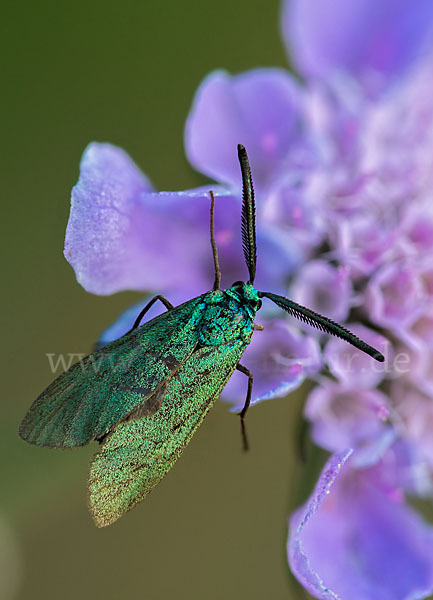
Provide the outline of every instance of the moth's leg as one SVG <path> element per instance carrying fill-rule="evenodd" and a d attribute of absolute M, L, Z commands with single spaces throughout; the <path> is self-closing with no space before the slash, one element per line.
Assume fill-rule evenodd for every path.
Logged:
<path fill-rule="evenodd" d="M 239 414 L 242 420 L 243 420 L 248 409 L 250 404 L 252 393 L 253 379 L 253 375 L 250 370 L 245 367 L 238 362 L 236 369 L 244 374 L 249 377 L 248 385 L 247 394 L 245 402 L 241 412 Z"/>
<path fill-rule="evenodd" d="M 241 419 L 241 430 L 244 450 L 248 450 L 248 441 L 246 431 L 245 420 L 245 416 L 248 409 L 251 401 L 253 382 L 253 375 L 249 369 L 248 369 L 239 363 L 235 368 L 247 376 L 248 376 L 248 386 L 246 399 L 243 408 L 239 414 Z"/>
<path fill-rule="evenodd" d="M 150 300 L 142 310 L 136 319 L 133 326 L 130 331 L 134 330 L 139 326 L 142 319 L 146 313 L 157 300 L 161 301 L 167 309 L 167 311 L 172 310 L 174 307 L 167 298 L 161 295 L 157 295 Z"/>

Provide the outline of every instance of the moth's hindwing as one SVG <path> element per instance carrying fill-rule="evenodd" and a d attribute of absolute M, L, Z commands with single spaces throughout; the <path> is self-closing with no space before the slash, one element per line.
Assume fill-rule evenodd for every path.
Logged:
<path fill-rule="evenodd" d="M 111 428 L 140 405 L 144 414 L 154 412 L 159 408 L 157 396 L 151 394 L 187 359 L 197 344 L 197 322 L 200 317 L 199 304 L 202 298 L 198 297 L 155 318 L 72 366 L 69 370 L 63 373 L 37 398 L 24 418 L 19 431 L 21 437 L 30 443 L 51 447 L 70 447 L 83 445 L 94 439 L 104 436 Z"/>
<path fill-rule="evenodd" d="M 164 476 L 179 457 L 231 375 L 247 345 L 247 341 L 238 338 L 219 346 L 207 346 L 197 349 L 173 375 L 168 383 L 163 403 L 155 414 L 120 423 L 109 436 L 93 459 L 90 470 L 89 483 L 89 504 L 97 526 L 105 526 L 111 524 L 145 497 Z"/>

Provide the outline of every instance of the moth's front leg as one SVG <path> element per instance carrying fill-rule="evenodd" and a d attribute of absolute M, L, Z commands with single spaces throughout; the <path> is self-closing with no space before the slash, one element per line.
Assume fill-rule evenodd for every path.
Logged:
<path fill-rule="evenodd" d="M 174 307 L 169 300 L 162 295 L 157 295 L 151 299 L 142 310 L 136 319 L 133 326 L 130 331 L 132 331 L 139 326 L 142 319 L 146 313 L 157 300 L 161 301 L 167 309 L 167 311 L 172 310 Z"/>
<path fill-rule="evenodd" d="M 240 413 L 239 413 L 241 420 L 241 428 L 243 444 L 244 450 L 247 451 L 249 447 L 248 442 L 247 433 L 246 435 L 245 416 L 247 411 L 250 405 L 252 395 L 253 379 L 253 375 L 251 371 L 239 363 L 235 368 L 247 376 L 248 376 L 248 384 L 247 393 L 244 405 Z"/>

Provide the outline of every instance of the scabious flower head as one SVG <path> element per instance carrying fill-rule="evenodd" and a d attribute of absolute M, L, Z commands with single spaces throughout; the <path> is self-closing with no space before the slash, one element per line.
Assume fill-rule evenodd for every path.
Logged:
<path fill-rule="evenodd" d="M 74 189 L 64 251 L 84 289 L 101 295 L 127 289 L 163 293 L 175 304 L 208 290 L 213 278 L 208 232 L 210 186 L 216 194 L 215 228 L 225 288 L 245 276 L 239 231 L 241 181 L 234 154 L 237 142 L 247 146 L 257 193 L 258 288 L 283 294 L 336 320 L 347 322 L 354 332 L 386 355 L 385 365 L 378 365 L 355 349 L 292 321 L 269 305 L 259 314 L 266 331 L 255 333 L 242 361 L 254 372 L 253 402 L 286 395 L 309 377 L 317 382 L 306 400 L 305 412 L 315 443 L 333 453 L 310 500 L 292 516 L 288 545 L 290 567 L 304 586 L 318 598 L 405 600 L 424 597 L 433 590 L 433 530 L 405 503 L 407 494 L 432 495 L 433 451 L 431 428 L 433 424 L 433 212 L 431 198 L 433 187 L 433 86 L 431 76 L 433 2 L 420 0 L 415 5 L 407 0 L 336 0 L 330 10 L 327 0 L 290 0 L 283 3 L 282 32 L 293 62 L 305 79 L 302 84 L 283 69 L 255 69 L 234 76 L 219 70 L 208 75 L 199 87 L 186 122 L 185 149 L 192 166 L 219 183 L 184 192 L 157 192 L 124 151 L 107 144 L 90 144 L 83 157 L 79 181 Z M 241 374 L 235 373 L 222 395 L 236 410 L 243 405 L 245 383 Z M 104 344 L 130 329 L 140 308 L 135 305 L 101 336 Z"/>

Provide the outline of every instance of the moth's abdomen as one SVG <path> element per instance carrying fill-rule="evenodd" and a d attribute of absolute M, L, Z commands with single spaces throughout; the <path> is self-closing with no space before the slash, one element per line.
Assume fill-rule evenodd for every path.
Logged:
<path fill-rule="evenodd" d="M 163 400 L 159 409 L 152 415 L 132 414 L 132 418 L 118 424 L 114 429 L 92 461 L 89 480 L 89 505 L 98 526 L 105 526 L 112 523 L 145 497 L 158 483 L 175 463 L 212 406 L 239 361 L 246 346 L 239 339 L 216 347 L 209 346 L 198 348 L 171 377 L 166 388 L 162 390 Z"/>

